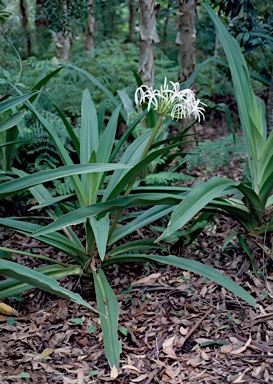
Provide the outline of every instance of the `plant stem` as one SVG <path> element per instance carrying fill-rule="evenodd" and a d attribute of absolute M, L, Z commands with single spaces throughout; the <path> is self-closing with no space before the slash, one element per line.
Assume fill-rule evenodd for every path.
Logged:
<path fill-rule="evenodd" d="M 140 157 L 139 162 L 143 160 L 147 155 L 150 149 L 159 130 L 162 126 L 163 122 L 163 118 L 160 114 L 159 117 L 155 126 L 143 151 L 141 156 Z M 115 229 L 122 212 L 122 210 L 118 210 L 120 211 L 117 211 L 111 226 L 109 230 L 108 239 L 108 241 L 111 237 Z M 133 187 L 135 182 L 138 175 L 136 175 L 132 180 L 125 191 L 124 196 L 128 196 L 130 193 Z"/>

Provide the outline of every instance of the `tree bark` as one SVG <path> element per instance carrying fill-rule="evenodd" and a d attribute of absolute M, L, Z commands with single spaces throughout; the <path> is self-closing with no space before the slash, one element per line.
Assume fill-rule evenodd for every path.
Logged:
<path fill-rule="evenodd" d="M 94 0 L 90 0 L 89 3 L 89 13 L 87 23 L 86 39 L 85 44 L 85 50 L 91 53 L 92 54 L 94 50 L 94 45 L 95 31 L 95 27 L 94 8 Z"/>
<path fill-rule="evenodd" d="M 270 134 L 273 129 L 273 69 L 272 67 L 271 79 L 268 96 L 267 105 L 267 126 L 268 134 Z"/>
<path fill-rule="evenodd" d="M 140 0 L 140 24 L 139 59 L 139 73 L 142 80 L 144 84 L 148 86 L 152 86 L 154 81 L 154 44 L 160 41 L 156 29 L 156 20 L 159 7 L 160 6 L 156 5 L 154 0 Z"/>
<path fill-rule="evenodd" d="M 72 39 L 69 33 L 57 32 L 56 37 L 55 45 L 55 49 L 56 57 L 60 59 L 65 61 L 69 61 L 71 57 L 72 53 Z M 67 2 L 66 0 L 62 0 L 62 5 L 64 10 L 64 14 L 66 14 L 67 10 Z"/>
<path fill-rule="evenodd" d="M 129 41 L 130 43 L 134 43 L 135 41 L 135 35 L 136 17 L 136 1 L 134 0 L 129 0 Z"/>
<path fill-rule="evenodd" d="M 20 0 L 19 4 L 20 14 L 20 18 L 23 31 L 24 36 L 25 34 L 26 40 L 26 56 L 29 57 L 32 55 L 32 47 L 30 34 L 29 29 L 29 24 L 27 10 L 27 5 L 26 0 Z"/>
<path fill-rule="evenodd" d="M 60 59 L 65 61 L 69 61 L 71 57 L 72 53 L 72 40 L 68 33 L 65 36 L 62 32 L 58 32 L 56 35 L 55 49 L 56 57 Z"/>
<path fill-rule="evenodd" d="M 178 61 L 180 69 L 179 72 L 179 81 L 184 81 L 191 75 L 194 70 L 195 66 L 195 42 L 196 38 L 195 19 L 195 0 L 179 0 L 179 7 L 176 18 L 176 26 L 177 34 L 176 41 L 178 52 Z"/>

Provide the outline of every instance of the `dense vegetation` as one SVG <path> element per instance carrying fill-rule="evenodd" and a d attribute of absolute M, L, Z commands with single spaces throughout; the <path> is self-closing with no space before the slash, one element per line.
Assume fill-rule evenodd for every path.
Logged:
<path fill-rule="evenodd" d="M 133 262 L 151 262 L 171 265 L 197 273 L 220 284 L 251 305 L 255 305 L 255 299 L 240 286 L 201 262 L 180 257 L 176 251 L 193 243 L 216 215 L 228 216 L 238 223 L 238 229 L 233 234 L 249 257 L 255 273 L 255 263 L 248 247 L 252 238 L 258 244 L 269 246 L 273 228 L 272 207 L 273 173 L 272 169 L 273 149 L 272 87 L 270 83 L 273 42 L 272 34 L 273 22 L 270 6 L 265 2 L 237 1 L 210 1 L 195 8 L 197 36 L 195 49 L 196 67 L 185 82 L 176 82 L 181 74 L 181 59 L 176 49 L 178 7 L 176 1 L 161 1 L 156 9 L 158 42 L 155 38 L 154 84 L 150 87 L 142 83 L 139 68 L 138 30 L 142 25 L 132 21 L 132 12 L 125 1 L 108 0 L 97 2 L 67 1 L 65 6 L 56 0 L 32 1 L 9 2 L 8 7 L 0 0 L 0 16 L 3 50 L 1 55 L 0 136 L 1 199 L 16 199 L 20 215 L 0 218 L 0 225 L 53 246 L 67 256 L 66 260 L 0 247 L 0 273 L 7 278 L 0 282 L 0 299 L 11 297 L 36 287 L 74 301 L 99 313 L 105 344 L 105 352 L 114 376 L 119 364 L 121 345 L 117 335 L 119 305 L 105 271 L 109 265 Z M 60 286 L 56 280 L 66 276 L 78 276 L 93 281 L 97 300 L 97 309 L 93 307 L 79 295 Z M 243 167 L 242 180 L 214 176 L 214 167 L 227 164 L 233 155 Z M 216 142 L 205 136 L 206 124 L 214 125 L 219 116 L 225 120 L 230 133 Z M 159 221 L 153 237 L 131 241 L 125 241 L 136 231 Z M 86 49 L 86 27 L 90 14 L 96 23 L 93 49 Z M 36 270 L 23 265 L 23 256 L 38 258 L 43 262 Z M 200 183 L 191 174 L 192 167 L 204 169 L 204 180 Z M 202 136 L 210 141 L 201 141 L 192 129 L 196 124 L 203 128 Z M 11 255 L 22 254 L 22 263 L 16 263 Z M 70 45 L 63 58 L 58 49 Z M 134 1 L 129 1 L 131 7 L 137 7 Z"/>

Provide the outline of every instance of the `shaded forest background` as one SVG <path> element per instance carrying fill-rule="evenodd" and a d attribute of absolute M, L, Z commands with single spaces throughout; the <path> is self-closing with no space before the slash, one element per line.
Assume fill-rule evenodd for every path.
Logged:
<path fill-rule="evenodd" d="M 21 0 L 19 1 L 9 1 L 6 8 L 12 15 L 6 22 L 2 31 L 17 50 L 23 61 L 22 75 L 19 80 L 27 88 L 33 85 L 46 59 L 50 67 L 57 67 L 59 60 L 69 61 L 91 73 L 113 92 L 124 88 L 132 97 L 136 84 L 133 71 L 139 71 L 139 2 L 134 0 L 126 1 L 109 0 L 101 1 L 89 1 L 79 0 L 75 1 L 37 0 Z M 189 76 L 193 69 L 211 57 L 223 58 L 221 48 L 208 17 L 199 2 L 170 0 L 156 2 L 156 26 L 158 38 L 155 43 L 154 82 L 156 86 L 163 83 L 165 75 L 172 81 L 185 80 L 184 72 Z M 208 1 L 221 16 L 222 20 L 243 47 L 251 72 L 264 80 L 264 85 L 268 85 L 270 80 L 272 59 L 272 41 L 264 37 L 273 35 L 272 6 L 268 1 L 233 1 Z M 230 83 L 229 71 L 211 60 L 206 64 L 197 77 L 195 87 L 198 91 L 198 97 L 215 101 L 223 96 L 232 94 Z M 48 86 L 47 90 L 66 111 L 76 116 L 75 105 L 79 105 L 81 90 L 85 87 L 84 80 L 75 78 L 75 74 L 71 72 L 60 77 Z M 186 18 L 192 18 L 196 29 L 196 41 L 187 42 L 184 37 L 183 43 L 189 56 L 192 63 L 179 62 L 180 36 L 183 25 L 179 24 L 182 6 L 190 4 L 193 10 Z M 8 70 L 12 78 L 17 79 L 21 67 L 11 46 L 2 36 L 0 61 L 2 69 Z M 91 89 L 93 97 L 98 103 L 101 99 L 97 89 Z M 257 82 L 257 88 L 263 89 L 263 85 Z M 6 91 L 3 86 L 1 92 L 2 98 Z"/>

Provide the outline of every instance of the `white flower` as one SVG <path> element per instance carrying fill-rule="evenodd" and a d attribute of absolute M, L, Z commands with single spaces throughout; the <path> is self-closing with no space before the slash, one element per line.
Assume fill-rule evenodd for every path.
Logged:
<path fill-rule="evenodd" d="M 188 89 L 180 90 L 180 84 L 177 82 L 170 82 L 173 88 L 174 89 L 168 89 L 167 79 L 165 76 L 164 87 L 161 86 L 159 90 L 143 85 L 136 90 L 135 95 L 135 102 L 138 108 L 143 103 L 148 103 L 148 110 L 154 108 L 161 116 L 171 116 L 172 119 L 178 120 L 188 118 L 193 115 L 199 122 L 204 115 L 203 113 L 204 109 L 201 105 L 206 106 L 198 99 L 196 100 L 193 90 Z"/>

